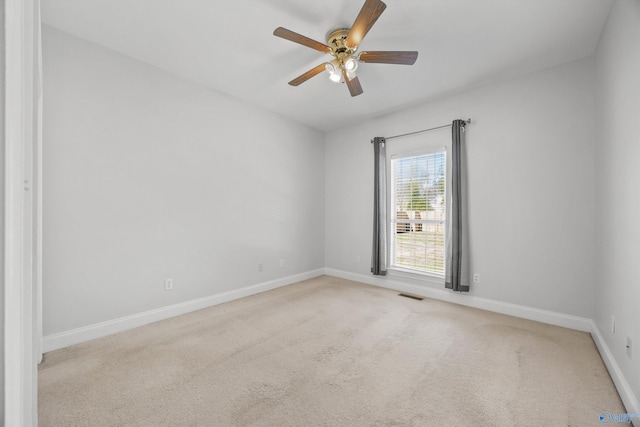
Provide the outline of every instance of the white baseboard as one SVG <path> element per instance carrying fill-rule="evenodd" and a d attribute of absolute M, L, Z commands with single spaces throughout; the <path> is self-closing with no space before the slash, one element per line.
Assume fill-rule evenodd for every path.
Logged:
<path fill-rule="evenodd" d="M 640 414 L 640 405 L 637 397 L 634 393 L 616 361 L 602 334 L 596 324 L 592 320 L 592 329 L 591 333 L 595 343 L 605 364 L 628 413 L 633 414 Z M 640 419 L 634 418 L 634 425 L 640 425 Z"/>
<path fill-rule="evenodd" d="M 131 329 L 158 321 L 206 308 L 241 298 L 271 290 L 291 284 L 324 275 L 324 268 L 310 271 L 277 279 L 247 287 L 176 304 L 87 326 L 43 337 L 43 352 L 48 352 Z"/>
<path fill-rule="evenodd" d="M 591 319 L 545 310 L 499 301 L 451 291 L 450 290 L 419 286 L 387 278 L 381 278 L 370 275 L 366 275 L 327 268 L 325 268 L 325 274 L 389 289 L 405 292 L 476 308 L 540 322 L 586 332 L 592 332 L 592 323 Z"/>

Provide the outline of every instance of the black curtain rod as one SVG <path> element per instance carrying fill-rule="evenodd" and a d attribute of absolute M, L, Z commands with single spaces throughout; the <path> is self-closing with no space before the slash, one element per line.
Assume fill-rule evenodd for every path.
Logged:
<path fill-rule="evenodd" d="M 417 134 L 436 130 L 445 128 L 453 126 L 451 125 L 453 124 L 449 124 L 441 126 L 440 126 L 427 129 L 413 132 L 404 134 L 387 137 L 385 137 L 385 141 L 386 140 L 403 137 Z M 471 123 L 471 119 L 470 118 L 465 121 L 466 125 Z M 371 140 L 371 143 L 373 143 L 373 140 Z"/>

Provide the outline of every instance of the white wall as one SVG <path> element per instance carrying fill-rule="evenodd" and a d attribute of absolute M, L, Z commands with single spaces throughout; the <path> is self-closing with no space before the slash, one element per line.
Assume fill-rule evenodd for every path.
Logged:
<path fill-rule="evenodd" d="M 5 46 L 5 6 L 4 1 L 0 1 L 0 25 L 3 29 L 0 33 L 0 136 L 0 199 L 4 205 L 0 211 L 0 238 L 3 243 L 0 246 L 0 420 L 4 420 L 4 413 L 5 399 L 4 390 L 5 386 L 4 381 L 4 376 L 5 366 L 4 355 L 5 351 L 4 346 L 5 341 L 4 328 L 5 285 L 4 281 L 5 273 L 4 266 L 5 262 L 4 249 L 5 235 L 4 231 L 5 223 L 5 125 L 5 102 L 6 104 L 4 85 L 5 87 L 5 57 L 6 53 Z"/>
<path fill-rule="evenodd" d="M 629 383 L 637 399 L 640 395 L 640 271 L 638 263 L 640 252 L 640 200 L 638 196 L 638 184 L 640 180 L 640 138 L 637 124 L 640 111 L 640 0 L 616 0 L 597 50 L 598 124 L 596 179 L 597 270 L 597 284 L 595 298 L 595 321 L 622 372 Z M 634 346 L 632 359 L 626 355 L 626 337 L 631 337 Z M 616 318 L 616 333 L 612 334 L 610 326 L 611 314 Z"/>
<path fill-rule="evenodd" d="M 472 271 L 481 274 L 481 284 L 472 285 L 470 295 L 541 309 L 590 318 L 593 312 L 594 282 L 594 121 L 594 66 L 592 58 L 567 64 L 504 83 L 488 86 L 329 133 L 326 148 L 326 267 L 370 276 L 370 263 L 372 210 L 373 150 L 369 141 L 375 136 L 389 136 L 446 124 L 454 119 L 471 117 L 473 121 L 466 134 L 469 178 L 470 239 Z M 390 274 L 389 279 L 441 289 L 443 284 L 412 280 Z M 387 145 L 403 144 L 404 139 L 391 140 Z M 358 255 L 363 261 L 356 263 Z"/>
<path fill-rule="evenodd" d="M 186 301 L 324 267 L 324 134 L 306 126 L 240 102 L 147 65 L 49 27 L 44 26 L 44 293 L 44 336 Z M 174 291 L 164 291 L 164 278 L 174 278 Z M 264 271 L 258 272 L 258 263 L 264 263 Z M 285 267 L 278 266 L 284 257 Z"/>

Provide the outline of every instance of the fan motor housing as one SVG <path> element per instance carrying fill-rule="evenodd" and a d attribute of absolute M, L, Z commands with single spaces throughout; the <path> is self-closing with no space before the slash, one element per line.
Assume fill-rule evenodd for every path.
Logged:
<path fill-rule="evenodd" d="M 346 46 L 345 41 L 349 33 L 350 28 L 342 28 L 331 31 L 328 35 L 327 38 L 327 43 L 333 50 L 334 54 L 338 55 L 345 53 L 350 56 L 357 50 L 357 46 L 353 47 Z"/>

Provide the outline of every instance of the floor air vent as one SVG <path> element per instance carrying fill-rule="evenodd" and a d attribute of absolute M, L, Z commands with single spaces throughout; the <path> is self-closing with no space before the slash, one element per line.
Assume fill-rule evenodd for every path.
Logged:
<path fill-rule="evenodd" d="M 403 293 L 399 293 L 398 296 L 404 297 L 421 301 L 425 298 L 419 296 Z"/>

